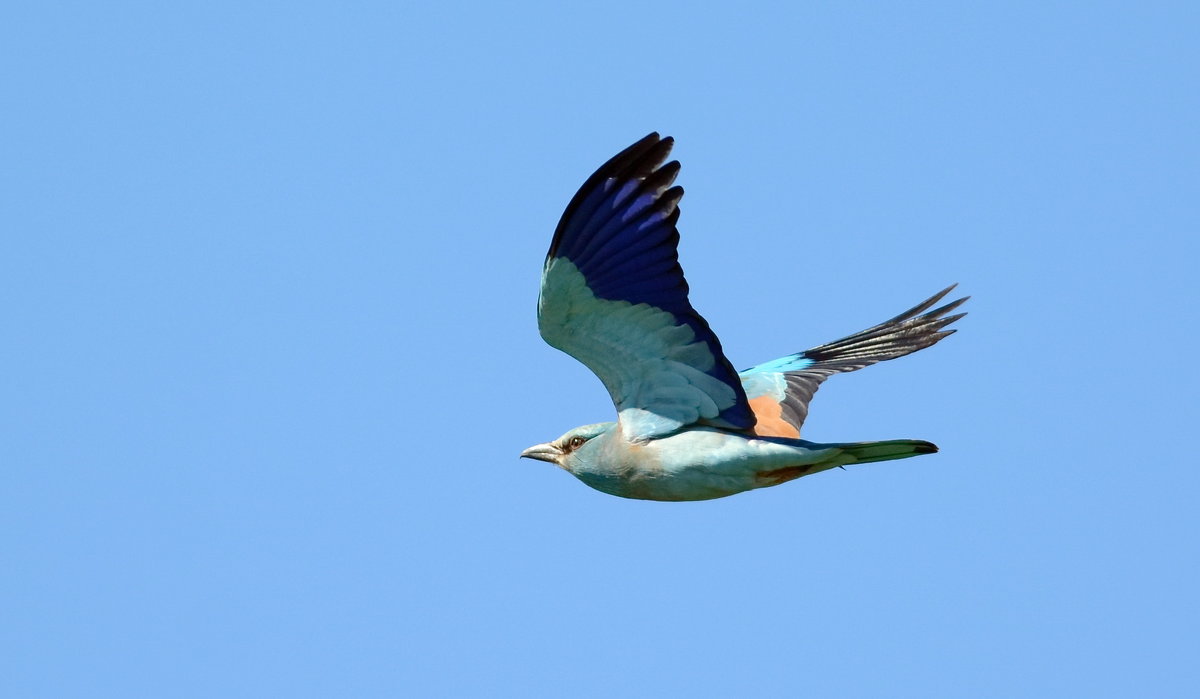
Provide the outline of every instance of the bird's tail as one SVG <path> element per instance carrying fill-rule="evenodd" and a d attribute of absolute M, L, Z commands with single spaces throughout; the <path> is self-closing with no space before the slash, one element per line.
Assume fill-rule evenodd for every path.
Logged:
<path fill-rule="evenodd" d="M 935 453 L 939 450 L 937 446 L 927 441 L 902 439 L 896 440 L 836 444 L 830 445 L 841 450 L 838 461 L 845 465 L 863 463 L 867 463 L 907 458 L 924 454 Z"/>
<path fill-rule="evenodd" d="M 787 440 L 775 439 L 774 441 L 794 444 L 810 453 L 814 451 L 824 452 L 823 458 L 815 463 L 809 459 L 797 465 L 757 472 L 758 488 L 774 485 L 807 475 L 849 465 L 907 458 L 924 454 L 935 453 L 939 450 L 934 444 L 921 440 L 894 440 L 852 443 L 813 443 L 800 440 Z"/>

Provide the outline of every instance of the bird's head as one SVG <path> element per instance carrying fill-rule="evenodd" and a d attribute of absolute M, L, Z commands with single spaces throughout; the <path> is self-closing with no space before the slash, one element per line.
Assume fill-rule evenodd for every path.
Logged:
<path fill-rule="evenodd" d="M 602 441 L 595 438 L 606 434 L 617 425 L 613 421 L 583 426 L 572 429 L 553 441 L 533 446 L 523 451 L 520 456 L 552 463 L 572 473 L 578 471 L 577 465 L 586 460 L 598 450 Z"/>

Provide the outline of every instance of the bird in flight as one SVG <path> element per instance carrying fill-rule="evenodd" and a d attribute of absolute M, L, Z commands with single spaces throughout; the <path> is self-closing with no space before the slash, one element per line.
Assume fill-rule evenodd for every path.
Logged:
<path fill-rule="evenodd" d="M 924 349 L 956 331 L 945 327 L 966 314 L 950 314 L 968 299 L 962 298 L 933 309 L 954 287 L 948 288 L 892 319 L 839 340 L 736 372 L 704 318 L 692 306 L 677 254 L 680 187 L 672 186 L 681 165 L 676 161 L 666 162 L 674 142 L 653 132 L 604 163 L 579 189 L 562 215 L 545 261 L 538 304 L 540 336 L 550 345 L 578 359 L 600 378 L 616 406 L 618 420 L 574 428 L 555 440 L 527 448 L 520 456 L 556 464 L 592 488 L 620 497 L 667 501 L 706 500 L 771 486 L 838 466 L 906 458 L 938 451 L 933 443 L 909 439 L 850 443 L 815 443 L 799 438 L 811 398 L 825 378 Z"/>

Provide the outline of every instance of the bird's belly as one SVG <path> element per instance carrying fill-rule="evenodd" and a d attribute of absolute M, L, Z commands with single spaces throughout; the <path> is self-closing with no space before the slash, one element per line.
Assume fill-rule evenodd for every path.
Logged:
<path fill-rule="evenodd" d="M 608 467 L 599 473 L 581 473 L 575 474 L 589 486 L 610 494 L 628 498 L 667 501 L 686 501 L 714 499 L 756 488 L 776 484 L 804 474 L 805 465 L 823 457 L 826 450 L 810 450 L 713 430 L 686 431 L 644 444 L 615 444 L 605 461 Z M 763 478 L 780 469 L 788 469 L 786 478 Z"/>
<path fill-rule="evenodd" d="M 689 469 L 666 475 L 657 469 L 633 468 L 614 475 L 576 474 L 585 484 L 603 492 L 625 498 L 662 501 L 693 501 L 713 499 L 735 494 L 756 487 L 753 479 L 737 476 L 713 474 L 697 469 Z"/>

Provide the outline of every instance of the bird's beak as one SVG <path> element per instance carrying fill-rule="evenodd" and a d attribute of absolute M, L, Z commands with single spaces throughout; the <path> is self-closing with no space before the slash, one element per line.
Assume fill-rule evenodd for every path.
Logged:
<path fill-rule="evenodd" d="M 522 452 L 520 456 L 523 458 L 528 458 L 557 464 L 560 453 L 559 449 L 550 443 L 544 443 L 530 447 Z"/>

